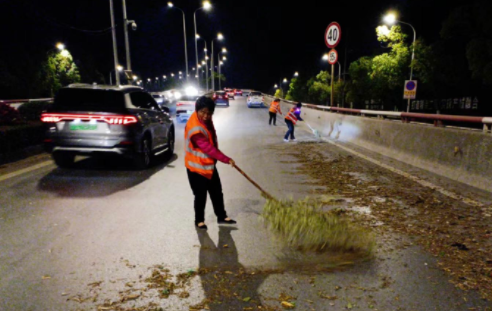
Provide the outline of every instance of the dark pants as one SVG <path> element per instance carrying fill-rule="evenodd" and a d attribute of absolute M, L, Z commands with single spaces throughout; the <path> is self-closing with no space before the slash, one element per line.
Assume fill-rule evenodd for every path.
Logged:
<path fill-rule="evenodd" d="M 272 119 L 273 121 L 274 126 L 275 124 L 276 126 L 276 118 L 277 114 L 272 112 L 269 112 L 269 117 L 270 115 L 269 121 L 269 125 L 271 125 L 272 123 Z"/>
<path fill-rule="evenodd" d="M 194 203 L 195 215 L 195 223 L 197 224 L 205 221 L 205 209 L 207 198 L 207 192 L 209 193 L 213 206 L 215 214 L 218 220 L 222 220 L 228 217 L 225 210 L 222 188 L 220 178 L 217 169 L 215 169 L 211 180 L 197 173 L 191 172 L 188 168 L 187 170 L 189 182 L 195 197 Z"/>
<path fill-rule="evenodd" d="M 288 139 L 290 135 L 290 139 L 295 139 L 294 132 L 294 126 L 293 122 L 289 120 L 285 120 L 286 123 L 288 127 L 288 131 L 287 131 L 285 136 L 284 139 Z"/>

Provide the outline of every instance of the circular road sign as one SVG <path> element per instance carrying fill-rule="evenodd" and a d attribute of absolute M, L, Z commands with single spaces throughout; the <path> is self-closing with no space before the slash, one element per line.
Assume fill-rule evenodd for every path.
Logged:
<path fill-rule="evenodd" d="M 327 28 L 325 32 L 325 44 L 326 44 L 328 48 L 334 48 L 340 43 L 341 35 L 341 29 L 340 25 L 336 22 L 332 22 Z"/>
<path fill-rule="evenodd" d="M 338 54 L 336 50 L 334 49 L 332 49 L 328 54 L 328 63 L 332 65 L 336 64 L 338 61 Z"/>
<path fill-rule="evenodd" d="M 408 81 L 406 84 L 406 89 L 409 91 L 413 91 L 416 87 L 416 85 L 414 81 Z"/>

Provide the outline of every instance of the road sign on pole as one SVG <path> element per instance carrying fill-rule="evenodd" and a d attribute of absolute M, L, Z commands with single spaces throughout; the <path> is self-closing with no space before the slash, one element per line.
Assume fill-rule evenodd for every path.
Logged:
<path fill-rule="evenodd" d="M 417 81 L 415 80 L 407 80 L 405 81 L 404 94 L 404 99 L 414 99 L 416 98 L 417 90 Z"/>
<path fill-rule="evenodd" d="M 332 22 L 327 28 L 325 32 L 325 44 L 326 44 L 328 48 L 334 48 L 340 43 L 341 37 L 341 29 L 340 25 L 336 22 Z"/>
<path fill-rule="evenodd" d="M 332 49 L 328 54 L 328 60 L 329 64 L 333 65 L 337 63 L 338 61 L 338 52 L 334 49 Z"/>

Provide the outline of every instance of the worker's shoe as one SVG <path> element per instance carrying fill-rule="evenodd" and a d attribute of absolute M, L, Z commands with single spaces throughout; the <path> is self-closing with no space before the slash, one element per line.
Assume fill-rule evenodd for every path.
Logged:
<path fill-rule="evenodd" d="M 292 142 L 296 142 L 297 140 L 295 138 L 293 139 L 289 140 Z"/>
<path fill-rule="evenodd" d="M 207 225 L 205 223 L 201 222 L 199 223 L 195 222 L 195 226 L 200 229 L 207 230 Z"/>
<path fill-rule="evenodd" d="M 288 139 L 284 139 L 284 142 L 289 142 L 289 140 Z"/>
<path fill-rule="evenodd" d="M 218 220 L 218 224 L 223 225 L 223 224 L 234 225 L 238 223 L 234 220 L 229 218 L 228 220 L 224 219 L 222 220 Z"/>

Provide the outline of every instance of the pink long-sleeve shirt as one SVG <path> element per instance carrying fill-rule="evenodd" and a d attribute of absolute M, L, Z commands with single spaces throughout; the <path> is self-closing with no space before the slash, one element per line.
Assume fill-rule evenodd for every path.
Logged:
<path fill-rule="evenodd" d="M 192 136 L 191 141 L 194 146 L 199 148 L 206 154 L 216 160 L 220 161 L 224 163 L 229 164 L 230 158 L 223 154 L 217 147 L 217 139 L 215 129 L 212 122 L 206 123 L 199 121 L 205 126 L 206 126 L 209 131 L 212 135 L 213 139 L 213 144 L 211 144 L 205 135 L 201 133 L 196 134 Z"/>

